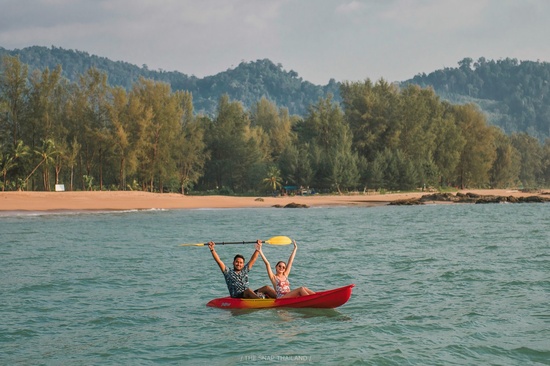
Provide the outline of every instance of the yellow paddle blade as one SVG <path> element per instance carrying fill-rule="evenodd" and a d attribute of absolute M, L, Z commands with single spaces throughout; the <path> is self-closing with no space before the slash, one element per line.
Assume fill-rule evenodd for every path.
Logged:
<path fill-rule="evenodd" d="M 273 245 L 288 245 L 292 243 L 292 239 L 286 236 L 275 236 L 265 241 L 265 243 Z"/>
<path fill-rule="evenodd" d="M 206 243 L 197 243 L 193 244 L 181 244 L 178 246 L 204 246 L 208 244 Z"/>

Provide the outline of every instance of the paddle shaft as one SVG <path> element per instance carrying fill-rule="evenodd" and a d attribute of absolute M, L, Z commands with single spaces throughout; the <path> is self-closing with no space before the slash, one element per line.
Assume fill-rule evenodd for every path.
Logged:
<path fill-rule="evenodd" d="M 216 245 L 237 244 L 247 244 L 256 243 L 256 241 L 239 241 L 237 242 L 215 242 Z M 207 243 L 198 243 L 194 244 L 182 244 L 179 246 L 206 246 L 209 244 Z"/>
<path fill-rule="evenodd" d="M 285 236 L 276 236 L 264 241 L 264 243 L 274 245 L 287 245 L 293 242 L 292 241 L 291 239 Z M 256 241 L 237 241 L 233 242 L 216 242 L 214 243 L 224 245 L 229 244 L 250 244 L 258 242 Z M 180 244 L 180 246 L 205 246 L 209 244 L 207 243 L 194 243 L 190 244 Z"/>

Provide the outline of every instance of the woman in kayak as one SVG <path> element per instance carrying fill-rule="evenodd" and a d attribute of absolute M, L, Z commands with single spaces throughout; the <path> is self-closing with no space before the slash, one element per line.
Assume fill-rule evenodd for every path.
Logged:
<path fill-rule="evenodd" d="M 297 245 L 295 240 L 293 240 L 294 248 L 286 265 L 284 261 L 279 261 L 276 265 L 276 275 L 272 271 L 270 265 L 262 250 L 262 246 L 261 242 L 256 244 L 256 248 L 265 263 L 268 274 L 277 294 L 277 298 L 289 298 L 310 295 L 316 293 L 305 287 L 301 287 L 291 290 L 288 278 L 297 249 Z"/>

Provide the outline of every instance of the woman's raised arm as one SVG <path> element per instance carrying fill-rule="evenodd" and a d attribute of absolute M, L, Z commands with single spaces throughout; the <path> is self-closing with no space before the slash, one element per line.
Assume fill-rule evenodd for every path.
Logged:
<path fill-rule="evenodd" d="M 270 264 L 263 252 L 262 249 L 262 244 L 260 243 L 258 244 L 256 244 L 256 249 L 259 253 L 266 266 L 266 269 L 269 277 L 273 285 L 276 286 L 275 276 L 274 275 L 270 266 Z"/>
<path fill-rule="evenodd" d="M 294 247 L 292 252 L 289 258 L 284 274 L 287 278 L 289 274 L 290 273 L 294 258 L 296 254 L 297 250 L 297 244 L 295 240 L 293 240 Z"/>

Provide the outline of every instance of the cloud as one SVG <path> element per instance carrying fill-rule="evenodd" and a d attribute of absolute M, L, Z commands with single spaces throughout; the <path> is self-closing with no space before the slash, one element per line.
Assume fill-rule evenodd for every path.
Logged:
<path fill-rule="evenodd" d="M 337 6 L 336 11 L 337 13 L 346 14 L 351 14 L 356 12 L 364 8 L 364 4 L 359 1 L 352 1 L 347 3 L 341 4 Z"/>
<path fill-rule="evenodd" d="M 390 81 L 407 79 L 420 72 L 429 72 L 445 66 L 454 66 L 465 57 L 514 57 L 519 59 L 550 60 L 550 47 L 546 39 L 550 31 L 550 23 L 545 18 L 550 12 L 550 1 L 544 0 L 390 0 L 90 0 L 2 0 L 0 16 L 0 47 L 11 49 L 35 45 L 63 47 L 140 65 L 146 64 L 153 69 L 176 70 L 201 77 L 218 73 L 245 61 L 267 58 L 297 72 L 304 79 L 320 84 L 326 83 L 331 78 L 338 80 L 356 80 L 385 78 Z"/>

